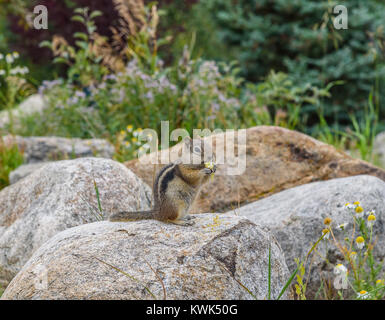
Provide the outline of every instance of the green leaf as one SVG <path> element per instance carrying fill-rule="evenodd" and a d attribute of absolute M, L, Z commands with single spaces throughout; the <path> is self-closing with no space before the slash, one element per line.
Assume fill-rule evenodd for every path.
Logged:
<path fill-rule="evenodd" d="M 45 40 L 45 41 L 40 42 L 39 47 L 45 47 L 52 48 L 52 43 L 49 41 Z"/>
<path fill-rule="evenodd" d="M 86 34 L 82 32 L 75 32 L 74 35 L 75 38 L 83 39 L 84 41 L 88 41 L 88 37 L 87 34 Z"/>
<path fill-rule="evenodd" d="M 102 16 L 102 12 L 98 10 L 93 11 L 90 15 L 90 19 L 93 19 L 99 16 Z"/>
<path fill-rule="evenodd" d="M 84 13 L 84 8 L 76 8 L 74 11 L 75 13 L 82 14 Z"/>
<path fill-rule="evenodd" d="M 85 19 L 81 16 L 76 15 L 72 17 L 71 20 L 80 22 L 81 23 L 85 24 Z"/>
<path fill-rule="evenodd" d="M 57 57 L 55 58 L 54 58 L 53 62 L 56 63 L 63 63 L 67 64 L 68 62 L 68 60 L 62 57 Z"/>
<path fill-rule="evenodd" d="M 298 271 L 298 266 L 291 275 L 278 296 L 277 300 L 279 300 L 285 292 L 289 286 L 292 282 Z"/>

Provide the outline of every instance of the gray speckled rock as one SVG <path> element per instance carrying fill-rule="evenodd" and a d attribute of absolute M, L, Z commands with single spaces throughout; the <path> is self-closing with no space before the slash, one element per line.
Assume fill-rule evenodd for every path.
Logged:
<path fill-rule="evenodd" d="M 106 217 L 111 212 L 126 210 L 145 210 L 150 207 L 151 199 L 151 189 L 129 170 L 119 163 L 111 160 L 98 158 L 82 158 L 78 159 L 54 162 L 44 166 L 22 180 L 0 191 L 0 282 L 7 283 L 15 275 L 38 247 L 58 232 L 78 225 L 95 221 L 102 218 L 98 215 L 98 206 L 94 182 L 95 181 L 99 189 L 101 205 Z"/>
<path fill-rule="evenodd" d="M 267 297 L 268 257 L 268 247 L 271 240 L 272 256 L 272 296 L 276 297 L 289 277 L 288 270 L 280 247 L 274 238 L 267 232 L 246 219 L 234 215 L 222 214 L 217 218 L 212 214 L 195 215 L 195 225 L 190 227 L 167 224 L 153 220 L 122 223 L 98 222 L 69 229 L 58 234 L 41 246 L 12 281 L 1 299 L 150 299 L 154 298 L 145 288 L 152 292 L 158 300 L 164 298 L 162 281 L 165 288 L 167 299 L 251 299 L 253 298 L 238 282 L 250 289 L 259 300 Z M 112 267 L 118 268 L 130 276 L 126 276 Z"/>
<path fill-rule="evenodd" d="M 385 231 L 384 227 L 385 193 L 385 182 L 375 177 L 364 175 L 337 179 L 321 182 L 316 182 L 286 190 L 264 199 L 245 206 L 237 210 L 240 215 L 248 217 L 251 221 L 267 227 L 271 230 L 279 242 L 284 252 L 287 264 L 290 270 L 294 272 L 296 265 L 293 258 L 303 258 L 311 247 L 320 236 L 324 226 L 323 219 L 330 216 L 333 220 L 333 228 L 347 221 L 351 223 L 347 227 L 347 234 L 351 235 L 353 225 L 351 215 L 344 206 L 347 202 L 360 201 L 365 210 L 376 209 L 377 220 L 373 231 L 378 237 L 376 256 L 379 260 L 383 259 L 385 254 Z M 311 281 L 308 288 L 309 297 L 313 296 L 319 287 L 320 274 L 325 278 L 332 277 L 330 268 L 317 256 L 312 265 Z M 328 259 L 335 264 L 340 263 L 341 255 L 334 246 L 328 245 Z M 343 238 L 343 232 L 332 229 L 340 242 Z M 323 242 L 319 247 L 322 251 L 326 248 Z"/>
<path fill-rule="evenodd" d="M 24 155 L 25 163 L 35 163 L 56 160 L 65 160 L 73 158 L 86 157 L 95 157 L 112 158 L 114 151 L 113 145 L 107 141 L 102 139 L 86 139 L 54 137 L 28 137 L 12 136 L 8 135 L 3 137 L 4 143 L 9 144 L 16 143 L 22 151 Z"/>

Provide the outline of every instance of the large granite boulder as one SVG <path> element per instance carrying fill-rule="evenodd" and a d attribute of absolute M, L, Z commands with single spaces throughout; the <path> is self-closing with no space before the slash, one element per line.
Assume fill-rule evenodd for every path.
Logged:
<path fill-rule="evenodd" d="M 111 212 L 127 210 L 145 210 L 149 208 L 151 203 L 151 189 L 123 165 L 111 160 L 99 158 L 81 158 L 74 160 L 67 160 L 50 163 L 44 166 L 20 181 L 0 191 L 0 283 L 5 284 L 11 280 L 38 247 L 58 232 L 79 225 L 105 219 Z M 96 189 L 98 190 L 101 209 L 100 211 Z"/>
<path fill-rule="evenodd" d="M 152 220 L 123 223 L 98 222 L 68 229 L 56 235 L 38 249 L 12 281 L 3 294 L 2 299 L 178 299 L 266 299 L 268 294 L 268 251 L 271 244 L 271 298 L 277 298 L 289 275 L 280 246 L 268 231 L 262 229 L 247 219 L 230 214 L 202 214 L 195 217 L 195 225 L 187 227 Z M 282 298 L 286 299 L 290 297 L 287 291 Z"/>
<path fill-rule="evenodd" d="M 203 187 L 191 212 L 225 211 L 254 201 L 286 189 L 316 181 L 327 180 L 336 178 L 366 174 L 385 180 L 385 171 L 366 162 L 353 158 L 331 146 L 314 139 L 304 134 L 279 127 L 261 126 L 246 129 L 246 142 L 239 141 L 235 134 L 234 146 L 235 156 L 245 159 L 246 169 L 240 174 L 230 175 L 229 171 L 238 161 L 234 161 L 235 157 L 227 157 L 225 164 L 219 164 L 217 172 L 213 181 Z M 166 153 L 170 153 L 172 159 L 180 151 L 181 143 L 168 150 L 164 150 L 156 154 L 148 154 L 139 159 L 130 161 L 124 164 L 151 186 L 155 173 L 163 165 L 152 165 L 147 163 L 159 163 Z M 224 150 L 225 134 L 217 134 L 212 137 L 215 150 Z"/>

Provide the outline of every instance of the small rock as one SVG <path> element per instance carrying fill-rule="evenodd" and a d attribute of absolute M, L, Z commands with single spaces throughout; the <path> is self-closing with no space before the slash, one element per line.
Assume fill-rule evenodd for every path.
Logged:
<path fill-rule="evenodd" d="M 2 299 L 179 299 L 185 300 L 202 299 L 253 299 L 248 290 L 258 299 L 266 299 L 268 291 L 268 250 L 270 242 L 272 263 L 271 292 L 272 298 L 277 298 L 289 276 L 282 252 L 275 239 L 268 233 L 245 218 L 223 214 L 216 217 L 212 214 L 203 214 L 195 217 L 195 225 L 191 227 L 180 226 L 153 220 L 130 222 L 126 223 L 98 222 L 69 229 L 58 234 L 40 247 L 12 281 L 3 294 Z M 287 291 L 282 299 L 290 298 Z"/>
<path fill-rule="evenodd" d="M 57 161 L 44 166 L 18 182 L 0 191 L 0 282 L 8 283 L 41 244 L 60 231 L 79 225 L 103 219 L 100 214 L 94 182 L 94 180 L 99 190 L 101 207 L 105 217 L 111 212 L 145 210 L 150 209 L 151 199 L 151 189 L 122 164 L 111 160 L 99 158 L 82 158 L 74 160 Z"/>
<path fill-rule="evenodd" d="M 47 103 L 42 95 L 38 94 L 34 94 L 29 97 L 21 103 L 16 108 L 12 109 L 12 117 L 15 125 L 17 125 L 17 119 L 21 117 L 21 116 L 30 115 L 34 113 L 40 113 L 47 107 Z M 0 112 L 0 128 L 4 128 L 9 122 L 9 110 L 4 110 Z"/>
<path fill-rule="evenodd" d="M 85 139 L 73 138 L 51 137 L 28 137 L 12 136 L 8 135 L 3 137 L 4 143 L 9 144 L 16 143 L 24 154 L 25 162 L 26 164 L 33 163 L 44 162 L 58 160 L 65 160 L 83 157 L 93 157 L 112 158 L 114 151 L 114 146 L 106 140 L 100 139 Z"/>

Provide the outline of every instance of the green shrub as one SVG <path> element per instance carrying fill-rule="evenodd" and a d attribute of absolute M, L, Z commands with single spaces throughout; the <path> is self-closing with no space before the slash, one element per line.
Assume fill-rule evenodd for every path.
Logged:
<path fill-rule="evenodd" d="M 304 121 L 299 116 L 299 110 L 310 105 L 319 105 L 321 98 L 328 96 L 328 88 L 322 89 L 309 85 L 297 86 L 285 74 L 272 72 L 265 81 L 256 86 L 250 83 L 245 84 L 235 63 L 229 64 L 191 58 L 191 50 L 185 46 L 176 63 L 166 67 L 156 51 L 159 41 L 151 36 L 155 33 L 154 29 L 143 28 L 136 36 L 128 39 L 126 50 L 130 58 L 128 64 L 118 72 L 110 73 L 110 68 L 106 67 L 103 52 L 95 50 L 95 35 L 96 29 L 92 19 L 97 15 L 84 9 L 76 9 L 76 19 L 85 24 L 88 30 L 87 34 L 74 34 L 77 39 L 75 47 L 57 39 L 50 43 L 45 42 L 54 52 L 57 57 L 55 62 L 66 62 L 69 66 L 67 80 L 45 81 L 38 91 L 46 96 L 50 106 L 40 115 L 28 116 L 22 120 L 23 124 L 17 133 L 24 135 L 53 135 L 69 137 L 91 138 L 100 137 L 107 138 L 116 145 L 119 161 L 134 156 L 139 146 L 131 133 L 144 128 L 151 128 L 160 132 L 161 121 L 169 120 L 170 129 L 183 128 L 192 133 L 193 128 L 224 129 L 248 127 L 261 124 L 277 124 L 291 128 L 299 128 L 304 126 Z M 153 18 L 158 16 L 151 8 Z M 131 132 L 127 132 L 126 126 L 131 128 Z M 282 109 L 289 112 L 278 112 Z"/>
<path fill-rule="evenodd" d="M 15 144 L 10 144 L 12 145 L 5 144 L 0 136 L 0 190 L 5 187 L 9 185 L 9 173 L 15 169 L 23 163 L 24 159 L 22 154 L 19 150 L 18 146 Z"/>
<path fill-rule="evenodd" d="M 267 112 L 255 112 L 259 107 L 255 98 L 249 91 L 245 92 L 241 87 L 242 79 L 237 76 L 238 70 L 232 65 L 227 65 L 199 59 L 191 59 L 190 52 L 186 47 L 177 64 L 166 68 L 154 49 L 154 39 L 145 33 L 153 34 L 152 30 L 144 29 L 129 41 L 130 62 L 120 72 L 107 74 L 109 69 L 105 67 L 103 54 L 97 55 L 93 50 L 95 28 L 93 21 L 95 14 L 83 9 L 76 9 L 78 20 L 86 24 L 89 34 L 74 34 L 77 39 L 75 48 L 59 40 L 43 44 L 50 46 L 57 54 L 56 62 L 66 62 L 69 66 L 67 80 L 44 81 L 38 92 L 45 94 L 50 105 L 42 115 L 34 115 L 26 117 L 18 133 L 25 135 L 53 135 L 84 138 L 103 137 L 110 140 L 120 147 L 127 146 L 132 157 L 134 150 L 131 141 L 121 142 L 121 133 L 128 125 L 134 129 L 151 128 L 160 131 L 161 120 L 170 121 L 170 130 L 183 127 L 191 132 L 193 128 L 235 128 L 252 125 L 260 122 L 260 118 L 265 116 Z"/>
<path fill-rule="evenodd" d="M 250 92 L 244 93 L 240 87 L 241 79 L 236 76 L 236 70 L 228 66 L 222 66 L 222 74 L 219 67 L 215 62 L 196 60 L 189 60 L 187 49 L 179 65 L 173 68 L 164 68 L 159 65 L 159 70 L 152 73 L 147 70 L 143 70 L 136 59 L 132 60 L 127 66 L 124 72 L 104 76 L 101 82 L 82 88 L 62 80 L 58 80 L 51 82 L 45 82 L 40 90 L 44 92 L 49 102 L 49 107 L 40 115 L 36 114 L 23 119 L 23 124 L 17 133 L 24 135 L 53 135 L 84 138 L 103 137 L 116 142 L 116 136 L 129 125 L 135 129 L 142 128 L 152 128 L 160 132 L 160 125 L 162 120 L 168 120 L 170 124 L 170 130 L 177 128 L 184 128 L 191 132 L 193 128 L 236 128 L 250 126 L 260 123 L 265 123 L 269 116 L 258 105 L 254 95 Z"/>
<path fill-rule="evenodd" d="M 269 113 L 275 118 L 270 120 L 270 122 L 276 125 L 293 129 L 306 130 L 307 116 L 301 114 L 302 109 L 310 106 L 316 108 L 321 106 L 321 100 L 324 98 L 330 97 L 330 86 L 323 89 L 308 84 L 297 86 L 286 73 L 271 71 L 266 79 L 255 86 L 250 84 L 248 86 L 253 93 L 255 93 L 258 105 L 268 107 L 270 111 Z"/>

